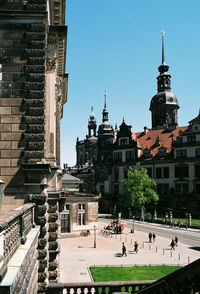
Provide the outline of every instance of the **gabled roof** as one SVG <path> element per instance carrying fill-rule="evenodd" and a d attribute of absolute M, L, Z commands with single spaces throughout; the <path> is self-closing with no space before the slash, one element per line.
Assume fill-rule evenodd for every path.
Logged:
<path fill-rule="evenodd" d="M 157 155 L 159 148 L 163 146 L 167 148 L 167 153 L 170 153 L 171 151 L 172 140 L 176 140 L 176 137 L 179 136 L 179 131 L 184 132 L 189 127 L 186 126 L 182 127 L 177 127 L 176 129 L 170 130 L 166 129 L 162 129 L 148 130 L 146 133 L 142 132 L 132 133 L 132 137 L 134 140 L 137 139 L 138 147 L 141 148 L 140 158 L 143 154 L 143 149 L 147 148 L 152 150 L 151 151 L 152 157 L 154 157 Z"/>
<path fill-rule="evenodd" d="M 199 115 L 195 118 L 190 121 L 189 122 L 190 126 L 192 124 L 200 124 L 200 113 L 199 111 Z"/>
<path fill-rule="evenodd" d="M 62 180 L 63 182 L 68 183 L 74 183 L 74 184 L 78 183 L 79 184 L 83 182 L 83 181 L 78 178 L 66 173 L 66 174 L 63 175 Z"/>

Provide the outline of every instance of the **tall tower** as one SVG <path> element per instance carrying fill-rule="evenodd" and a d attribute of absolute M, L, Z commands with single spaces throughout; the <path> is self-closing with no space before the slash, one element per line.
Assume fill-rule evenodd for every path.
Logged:
<path fill-rule="evenodd" d="M 88 126 L 88 136 L 90 137 L 92 136 L 92 132 L 91 132 L 93 129 L 93 136 L 97 137 L 96 136 L 96 128 L 97 128 L 95 116 L 93 110 L 94 109 L 92 105 L 91 108 L 91 113 L 89 117 Z"/>
<path fill-rule="evenodd" d="M 98 156 L 99 160 L 103 162 L 106 161 L 111 161 L 111 149 L 110 145 L 113 143 L 114 136 L 114 132 L 113 128 L 108 119 L 108 113 L 109 113 L 106 107 L 106 93 L 104 96 L 104 108 L 102 112 L 102 122 L 99 126 L 98 131 Z"/>
<path fill-rule="evenodd" d="M 178 119 L 177 112 L 179 108 L 178 101 L 176 97 L 172 91 L 171 93 L 171 75 L 168 74 L 169 67 L 166 63 L 165 61 L 164 50 L 164 30 L 162 30 L 162 62 L 160 66 L 158 67 L 158 71 L 160 72 L 159 76 L 157 78 L 157 93 L 151 100 L 149 111 L 150 110 L 152 114 L 152 129 L 161 128 L 165 127 L 168 128 L 175 128 L 178 124 Z"/>

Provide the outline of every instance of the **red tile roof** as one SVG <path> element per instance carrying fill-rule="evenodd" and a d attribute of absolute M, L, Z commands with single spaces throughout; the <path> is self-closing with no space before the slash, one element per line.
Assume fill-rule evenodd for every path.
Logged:
<path fill-rule="evenodd" d="M 167 148 L 167 153 L 171 153 L 172 137 L 174 141 L 179 134 L 180 131 L 184 132 L 189 127 L 185 126 L 183 127 L 177 127 L 176 129 L 172 130 L 163 129 L 147 130 L 146 134 L 143 133 L 145 132 L 133 132 L 132 135 L 132 139 L 137 140 L 138 146 L 138 147 L 141 148 L 140 158 L 143 154 L 143 149 L 147 148 L 152 150 L 151 151 L 152 157 L 156 156 L 158 152 L 158 149 L 162 146 Z M 159 138 L 159 146 L 156 145 L 156 142 L 158 136 Z"/>

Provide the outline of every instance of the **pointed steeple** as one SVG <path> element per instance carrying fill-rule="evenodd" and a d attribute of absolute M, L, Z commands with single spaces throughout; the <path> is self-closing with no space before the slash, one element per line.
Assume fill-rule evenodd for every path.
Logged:
<path fill-rule="evenodd" d="M 94 111 L 94 108 L 92 104 L 91 109 L 91 114 L 89 115 L 88 126 L 88 135 L 90 138 L 92 134 L 91 133 L 92 129 L 93 131 L 93 136 L 96 136 L 96 129 L 97 125 L 96 124 L 96 120 L 95 115 L 93 111 Z"/>
<path fill-rule="evenodd" d="M 164 49 L 164 37 L 165 31 L 163 30 L 161 30 L 162 36 L 162 62 L 161 64 L 158 68 L 158 69 L 160 73 L 160 75 L 161 75 L 168 72 L 169 68 L 170 67 L 166 64 L 165 60 Z"/>
<path fill-rule="evenodd" d="M 164 53 L 164 37 L 165 31 L 163 30 L 161 30 L 162 36 L 162 64 L 166 63 L 165 62 Z"/>
<path fill-rule="evenodd" d="M 106 91 L 105 89 L 104 100 L 104 107 L 106 110 Z"/>
<path fill-rule="evenodd" d="M 103 115 L 102 122 L 107 121 L 108 121 L 108 111 L 106 107 L 106 92 L 105 90 L 104 99 L 104 108 L 102 114 Z"/>
<path fill-rule="evenodd" d="M 164 35 L 165 33 L 163 29 L 162 32 L 162 62 L 160 66 L 158 67 L 159 75 L 157 78 L 157 93 L 156 95 L 152 97 L 150 105 L 150 110 L 152 113 L 152 128 L 159 128 L 163 127 L 168 128 L 175 128 L 178 124 L 177 110 L 179 109 L 178 101 L 175 95 L 171 91 L 171 76 L 168 72 L 169 68 L 165 61 L 164 42 Z"/>

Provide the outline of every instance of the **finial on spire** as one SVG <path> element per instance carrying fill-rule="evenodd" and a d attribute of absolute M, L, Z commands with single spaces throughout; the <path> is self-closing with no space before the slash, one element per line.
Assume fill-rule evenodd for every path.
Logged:
<path fill-rule="evenodd" d="M 105 89 L 104 100 L 104 108 L 106 108 L 106 91 Z"/>
<path fill-rule="evenodd" d="M 125 122 L 124 117 L 123 115 L 123 124 Z"/>
<path fill-rule="evenodd" d="M 91 109 L 91 113 L 93 113 L 94 107 L 92 104 Z"/>
<path fill-rule="evenodd" d="M 166 33 L 163 29 L 161 30 L 162 36 L 162 64 L 166 63 L 165 62 L 164 53 L 164 34 Z"/>

